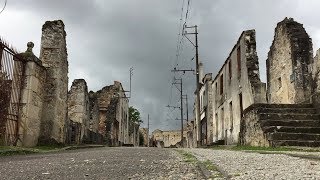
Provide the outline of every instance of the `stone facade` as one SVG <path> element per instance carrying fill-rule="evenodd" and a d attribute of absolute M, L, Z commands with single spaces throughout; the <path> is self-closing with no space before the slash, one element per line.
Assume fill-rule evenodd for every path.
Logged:
<path fill-rule="evenodd" d="M 209 74 L 205 76 L 202 83 L 203 83 L 200 93 L 200 99 L 204 98 L 201 108 L 202 109 L 200 117 L 205 120 L 202 124 L 202 145 L 208 145 L 217 143 L 228 144 L 238 144 L 240 128 L 240 122 L 244 109 L 255 103 L 266 103 L 266 84 L 260 81 L 258 56 L 257 58 L 256 47 L 255 30 L 247 30 L 242 33 L 219 72 L 213 80 Z M 200 128 L 194 127 L 195 130 Z"/>
<path fill-rule="evenodd" d="M 181 147 L 181 143 L 180 145 L 181 139 L 181 132 L 180 130 L 162 131 L 158 129 L 152 132 L 152 138 L 153 146 L 158 147 Z M 187 130 L 184 130 L 184 131 L 183 135 L 185 140 L 187 137 Z M 183 147 L 187 147 L 186 141 L 184 141 L 184 143 Z"/>
<path fill-rule="evenodd" d="M 199 77 L 204 77 L 202 79 L 200 91 L 200 122 L 201 128 L 199 128 L 200 130 L 201 138 L 200 136 L 201 144 L 202 145 L 211 144 L 213 139 L 213 105 L 212 101 L 213 95 L 212 82 L 212 74 L 210 73 L 203 76 L 205 77 L 201 76 Z"/>
<path fill-rule="evenodd" d="M 98 133 L 104 136 L 104 142 L 111 146 L 116 146 L 129 143 L 128 125 L 128 105 L 129 101 L 125 94 L 121 83 L 115 80 L 114 85 L 107 86 L 103 88 L 97 92 L 99 111 L 99 120 Z"/>
<path fill-rule="evenodd" d="M 28 45 L 28 50 L 24 53 L 19 54 L 27 61 L 25 68 L 25 74 L 24 85 L 22 89 L 22 95 L 21 99 L 20 108 L 21 116 L 19 126 L 19 138 L 18 145 L 28 147 L 32 147 L 38 145 L 38 138 L 41 136 L 40 131 L 42 114 L 44 103 L 45 94 L 44 89 L 46 82 L 46 74 L 47 72 L 45 67 L 43 66 L 41 61 L 32 53 L 33 43 L 29 42 Z"/>
<path fill-rule="evenodd" d="M 83 140 L 84 136 L 88 136 L 89 124 L 89 97 L 87 85 L 85 80 L 83 79 L 75 79 L 72 84 L 70 91 L 68 93 L 68 142 L 71 143 L 79 144 L 83 142 Z"/>
<path fill-rule="evenodd" d="M 64 29 L 64 23 L 60 20 L 55 21 L 48 21 L 43 25 L 42 30 L 40 57 L 44 67 L 46 67 L 47 71 L 45 93 L 45 98 L 42 117 L 41 128 L 41 132 L 40 143 L 65 143 L 66 134 L 67 106 L 68 78 L 68 63 L 67 58 L 66 37 L 66 33 Z"/>
<path fill-rule="evenodd" d="M 267 88 L 268 102 L 271 103 L 294 104 L 301 103 L 309 103 L 312 90 L 313 81 L 312 77 L 313 53 L 312 42 L 302 24 L 296 22 L 291 18 L 285 18 L 284 20 L 278 23 L 276 28 L 273 42 L 270 48 L 267 61 L 267 76 L 268 90 Z"/>

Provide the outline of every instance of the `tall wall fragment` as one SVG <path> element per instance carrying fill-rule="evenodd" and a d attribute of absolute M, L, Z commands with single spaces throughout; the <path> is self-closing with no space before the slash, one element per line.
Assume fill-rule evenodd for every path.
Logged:
<path fill-rule="evenodd" d="M 87 85 L 86 81 L 83 79 L 75 79 L 73 82 L 69 92 L 68 93 L 68 125 L 69 123 L 68 130 L 68 142 L 74 144 L 78 144 L 82 143 L 83 139 L 86 134 L 89 127 L 89 97 Z"/>
<path fill-rule="evenodd" d="M 22 88 L 22 94 L 20 108 L 21 118 L 19 124 L 19 137 L 18 145 L 26 147 L 32 147 L 38 145 L 38 139 L 40 135 L 40 130 L 42 115 L 42 110 L 44 105 L 43 101 L 45 96 L 44 88 L 46 80 L 46 70 L 39 59 L 33 54 L 32 49 L 34 45 L 32 42 L 29 42 L 27 51 L 24 53 L 18 54 L 23 57 L 27 62 L 25 66 L 25 72 L 24 85 Z"/>
<path fill-rule="evenodd" d="M 67 106 L 68 78 L 68 63 L 67 58 L 66 37 L 66 33 L 64 29 L 64 23 L 60 20 L 53 21 L 48 21 L 43 25 L 42 30 L 40 57 L 44 66 L 45 66 L 47 70 L 47 74 L 45 90 L 45 99 L 43 112 L 42 117 L 41 132 L 40 143 L 64 143 L 65 141 L 66 128 Z"/>
<path fill-rule="evenodd" d="M 313 53 L 312 42 L 304 28 L 303 25 L 295 21 L 291 18 L 285 18 L 284 20 L 278 23 L 276 28 L 273 42 L 270 48 L 267 61 L 267 81 L 268 87 L 267 89 L 268 103 L 294 104 L 300 103 L 308 103 L 312 92 L 312 83 L 313 85 L 312 75 Z"/>

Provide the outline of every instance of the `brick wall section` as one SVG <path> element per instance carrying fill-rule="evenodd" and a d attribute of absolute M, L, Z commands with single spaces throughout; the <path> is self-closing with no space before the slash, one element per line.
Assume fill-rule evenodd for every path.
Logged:
<path fill-rule="evenodd" d="M 42 29 L 42 33 L 40 54 L 40 58 L 43 64 L 47 70 L 47 76 L 45 90 L 46 93 L 42 118 L 40 143 L 64 143 L 65 141 L 66 128 L 67 106 L 68 78 L 68 63 L 67 58 L 66 37 L 66 33 L 64 29 L 64 24 L 60 19 L 55 21 L 48 21 L 43 25 Z"/>

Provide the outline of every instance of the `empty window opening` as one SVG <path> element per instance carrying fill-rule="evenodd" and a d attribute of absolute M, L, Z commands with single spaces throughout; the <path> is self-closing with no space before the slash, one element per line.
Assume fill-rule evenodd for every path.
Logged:
<path fill-rule="evenodd" d="M 238 71 L 238 77 L 241 77 L 241 50 L 240 45 L 237 49 L 237 57 Z"/>
<path fill-rule="evenodd" d="M 277 80 L 278 88 L 279 90 L 282 86 L 282 83 L 281 78 L 280 76 Z"/>
<path fill-rule="evenodd" d="M 231 80 L 232 76 L 232 67 L 231 58 L 229 61 L 229 66 L 228 64 L 229 70 L 229 79 Z M 231 82 L 231 81 L 230 81 L 230 82 Z"/>
<path fill-rule="evenodd" d="M 223 73 L 220 78 L 220 94 L 223 94 L 224 87 L 222 86 L 224 86 L 223 83 Z"/>

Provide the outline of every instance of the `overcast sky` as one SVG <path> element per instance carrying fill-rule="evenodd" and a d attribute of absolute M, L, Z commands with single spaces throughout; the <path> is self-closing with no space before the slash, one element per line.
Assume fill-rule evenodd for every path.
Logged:
<path fill-rule="evenodd" d="M 140 111 L 145 122 L 148 112 L 150 116 L 151 129 L 178 129 L 180 124 L 173 119 L 179 118 L 178 110 L 169 109 L 164 106 L 168 105 L 179 106 L 177 89 L 171 85 L 173 75 L 170 71 L 177 63 L 179 68 L 194 68 L 195 61 L 191 61 L 195 49 L 184 39 L 182 43 L 183 47 L 180 58 L 176 60 L 177 35 L 179 30 L 179 22 L 183 0 L 29 0 L 8 0 L 7 7 L 0 16 L 0 36 L 6 40 L 20 51 L 25 51 L 27 42 L 32 40 L 35 44 L 34 53 L 39 56 L 41 29 L 45 21 L 59 19 L 63 20 L 66 28 L 69 68 L 69 85 L 75 78 L 84 78 L 87 82 L 90 90 L 96 91 L 107 85 L 113 84 L 114 79 L 122 82 L 125 89 L 129 90 L 129 68 L 134 67 L 134 74 L 132 84 L 132 97 L 129 103 Z M 260 65 L 261 78 L 265 83 L 265 61 L 273 38 L 275 25 L 286 17 L 292 17 L 297 21 L 303 24 L 313 41 L 314 51 L 320 47 L 320 14 L 318 10 L 320 6 L 320 1 L 314 0 L 191 0 L 187 24 L 199 26 L 199 47 L 200 59 L 204 64 L 206 73 L 213 73 L 214 77 L 225 60 L 243 30 L 256 29 L 257 47 Z M 195 88 L 194 75 L 187 73 L 183 75 L 184 91 L 189 95 L 189 116 L 192 116 L 193 94 Z M 4 0 L 0 0 L 0 4 L 4 5 Z"/>

